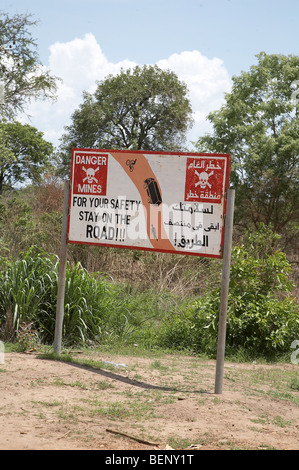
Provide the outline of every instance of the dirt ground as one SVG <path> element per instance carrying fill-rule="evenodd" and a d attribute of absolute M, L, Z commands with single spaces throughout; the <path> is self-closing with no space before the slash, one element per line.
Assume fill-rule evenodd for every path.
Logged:
<path fill-rule="evenodd" d="M 73 355 L 81 364 L 56 361 L 41 358 L 39 354 L 6 353 L 4 364 L 0 364 L 0 382 L 1 398 L 0 409 L 1 435 L 0 450 L 88 450 L 187 449 L 202 450 L 237 449 L 241 450 L 261 449 L 299 450 L 299 388 L 290 386 L 299 375 L 299 366 L 290 363 L 269 365 L 225 363 L 223 390 L 221 395 L 214 395 L 215 362 L 187 356 L 171 355 L 153 357 L 121 356 L 98 353 L 86 356 L 78 352 Z M 92 368 L 82 364 L 85 356 L 99 362 L 100 367 Z"/>

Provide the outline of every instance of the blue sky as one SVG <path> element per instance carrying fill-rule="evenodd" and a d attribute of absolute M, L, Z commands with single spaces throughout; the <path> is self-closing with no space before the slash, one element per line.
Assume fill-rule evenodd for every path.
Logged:
<path fill-rule="evenodd" d="M 2 0 L 1 10 L 11 13 L 32 13 L 40 24 L 31 31 L 37 41 L 41 60 L 44 66 L 49 67 L 53 74 L 62 78 L 56 103 L 35 103 L 28 110 L 31 116 L 31 123 L 44 132 L 47 139 L 57 145 L 64 126 L 69 123 L 71 114 L 82 101 L 82 90 L 94 91 L 96 80 L 102 80 L 110 73 L 117 74 L 120 69 L 136 65 L 155 64 L 175 71 L 179 77 L 187 83 L 195 119 L 195 126 L 189 137 L 192 141 L 201 134 L 210 130 L 205 118 L 207 113 L 220 107 L 223 102 L 225 93 L 230 91 L 231 77 L 247 70 L 256 63 L 255 55 L 261 52 L 299 55 L 298 0 L 100 0 Z"/>

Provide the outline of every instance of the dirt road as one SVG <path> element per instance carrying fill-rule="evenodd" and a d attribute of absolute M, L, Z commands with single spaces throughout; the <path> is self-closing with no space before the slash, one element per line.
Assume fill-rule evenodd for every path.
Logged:
<path fill-rule="evenodd" d="M 211 449 L 299 449 L 299 388 L 291 386 L 298 380 L 299 366 L 291 364 L 277 364 L 271 365 L 226 363 L 222 395 L 214 395 L 215 362 L 187 356 L 173 355 L 151 357 L 121 356 L 97 353 L 90 355 L 76 354 L 72 356 L 82 362 L 85 356 L 98 362 L 99 368 L 93 368 L 82 365 L 42 359 L 38 354 L 5 353 L 5 364 L 0 364 L 0 379 L 1 401 L 0 410 L 2 434 L 0 449 L 12 450 L 17 449 L 103 449 L 196 449 L 200 450 Z"/>

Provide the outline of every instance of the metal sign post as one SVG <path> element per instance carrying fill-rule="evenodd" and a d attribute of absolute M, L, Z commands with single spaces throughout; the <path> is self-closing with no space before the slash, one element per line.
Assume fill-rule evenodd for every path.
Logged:
<path fill-rule="evenodd" d="M 66 272 L 67 252 L 67 229 L 68 223 L 69 201 L 69 192 L 70 186 L 69 181 L 66 181 L 64 188 L 63 215 L 60 259 L 59 267 L 58 290 L 57 296 L 56 317 L 55 329 L 54 346 L 54 353 L 60 354 L 61 350 L 62 338 L 62 334 L 64 311 L 65 285 Z"/>
<path fill-rule="evenodd" d="M 232 242 L 233 222 L 234 206 L 235 190 L 231 189 L 227 189 L 227 202 L 225 226 L 225 233 L 223 255 L 222 280 L 221 291 L 220 309 L 219 316 L 218 335 L 217 352 L 216 367 L 215 390 L 215 394 L 221 394 L 222 392 L 224 365 L 226 334 L 227 310 L 228 302 L 229 282 L 230 272 L 231 254 Z"/>

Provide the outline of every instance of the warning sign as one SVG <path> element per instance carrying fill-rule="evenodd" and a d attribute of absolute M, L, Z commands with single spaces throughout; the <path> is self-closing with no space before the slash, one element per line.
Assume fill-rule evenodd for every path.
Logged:
<path fill-rule="evenodd" d="M 215 257 L 221 257 L 224 231 L 224 218 L 226 205 L 225 192 L 229 184 L 230 156 L 225 154 L 166 153 L 133 151 L 119 151 L 98 149 L 73 149 L 72 156 L 70 206 L 68 233 L 68 243 L 84 243 L 126 248 Z"/>
<path fill-rule="evenodd" d="M 208 202 L 218 204 L 220 204 L 223 196 L 223 179 L 225 176 L 225 160 L 223 157 L 215 158 L 210 158 L 187 158 L 186 167 L 186 176 L 185 199 L 189 201 Z"/>
<path fill-rule="evenodd" d="M 76 170 L 74 174 L 73 189 L 73 194 L 89 194 L 98 195 L 96 194 L 104 195 L 106 194 L 107 182 L 108 156 L 107 154 L 100 154 L 96 152 L 85 152 L 84 151 L 76 153 L 74 163 Z"/>

